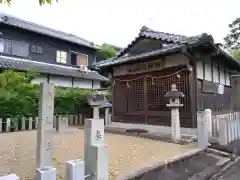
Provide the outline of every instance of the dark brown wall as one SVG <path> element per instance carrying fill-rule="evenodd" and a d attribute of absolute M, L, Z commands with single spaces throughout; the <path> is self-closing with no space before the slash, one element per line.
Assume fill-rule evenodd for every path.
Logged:
<path fill-rule="evenodd" d="M 233 87 L 232 90 L 232 104 L 233 102 L 232 106 L 233 105 L 232 107 L 234 111 L 240 111 L 240 76 L 232 76 L 231 80 L 232 86 Z"/>

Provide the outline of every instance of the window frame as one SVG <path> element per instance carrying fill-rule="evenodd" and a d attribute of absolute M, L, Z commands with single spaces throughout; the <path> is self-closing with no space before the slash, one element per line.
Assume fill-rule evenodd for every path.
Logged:
<path fill-rule="evenodd" d="M 77 56 L 79 55 L 87 57 L 87 67 L 89 64 L 89 59 L 87 54 L 81 53 L 75 51 L 69 50 L 69 52 L 75 54 L 76 56 L 76 66 L 81 66 L 79 65 L 78 64 Z M 71 65 L 73 65 L 72 63 Z"/>
<path fill-rule="evenodd" d="M 33 44 L 32 43 L 30 49 L 31 53 L 39 54 L 43 54 L 43 47 L 39 45 Z M 36 47 L 35 48 L 35 49 L 32 48 Z M 41 52 L 40 50 L 41 48 Z"/>
<path fill-rule="evenodd" d="M 56 62 L 59 63 L 63 64 L 67 64 L 68 56 L 68 52 L 63 50 L 56 50 Z M 63 54 L 64 52 L 66 56 L 63 58 Z M 58 54 L 59 52 L 59 56 Z"/>

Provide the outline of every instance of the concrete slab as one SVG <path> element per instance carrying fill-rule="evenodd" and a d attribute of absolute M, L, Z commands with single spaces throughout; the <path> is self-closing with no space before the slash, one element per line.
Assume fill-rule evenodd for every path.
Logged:
<path fill-rule="evenodd" d="M 134 128 L 145 129 L 150 132 L 160 133 L 167 134 L 171 134 L 171 127 L 163 126 L 150 125 L 144 124 L 140 124 L 126 123 L 116 122 L 112 122 L 111 127 L 116 128 L 130 129 Z M 186 135 L 192 135 L 196 136 L 197 133 L 197 129 L 195 128 L 181 128 L 180 131 L 181 134 Z"/>

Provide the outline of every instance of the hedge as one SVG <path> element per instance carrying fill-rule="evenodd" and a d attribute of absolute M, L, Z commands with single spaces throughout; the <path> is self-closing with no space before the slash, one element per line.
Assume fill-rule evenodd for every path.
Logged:
<path fill-rule="evenodd" d="M 32 79 L 38 75 L 37 73 L 23 72 L 16 72 L 8 70 L 0 73 L 0 118 L 11 117 L 20 117 L 24 116 L 26 117 L 33 116 L 37 116 L 38 110 L 38 104 L 40 92 L 39 89 L 39 85 L 35 85 L 30 83 Z M 55 87 L 55 108 L 54 113 L 59 114 L 74 114 L 78 113 L 81 108 L 84 104 L 86 95 L 92 92 L 91 90 L 83 90 L 75 88 L 65 88 Z"/>

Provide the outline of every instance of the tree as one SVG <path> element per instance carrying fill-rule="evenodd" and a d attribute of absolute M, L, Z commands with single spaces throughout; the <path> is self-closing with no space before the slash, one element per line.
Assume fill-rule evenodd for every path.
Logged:
<path fill-rule="evenodd" d="M 235 59 L 240 60 L 240 49 L 237 49 L 232 51 L 232 55 L 234 58 Z"/>
<path fill-rule="evenodd" d="M 39 4 L 40 6 L 46 4 L 51 4 L 52 2 L 52 0 L 38 0 L 39 2 Z M 0 0 L 0 5 L 1 3 L 8 4 L 10 6 L 12 1 L 13 0 Z M 55 1 L 58 2 L 58 0 Z"/>
<path fill-rule="evenodd" d="M 225 43 L 224 41 L 224 47 L 228 49 L 233 50 L 240 49 L 240 17 L 237 18 L 230 24 L 227 26 L 230 28 L 229 33 L 224 39 Z"/>
<path fill-rule="evenodd" d="M 100 47 L 100 48 L 97 53 L 97 60 L 99 61 L 108 59 L 116 56 L 116 50 L 112 47 L 107 45 L 103 45 L 101 46 Z"/>

